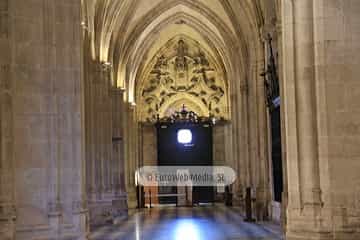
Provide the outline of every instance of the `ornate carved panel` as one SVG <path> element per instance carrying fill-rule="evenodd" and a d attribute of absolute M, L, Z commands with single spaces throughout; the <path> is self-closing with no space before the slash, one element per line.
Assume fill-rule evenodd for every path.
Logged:
<path fill-rule="evenodd" d="M 198 43 L 192 40 L 181 37 L 168 43 L 153 59 L 145 71 L 144 78 L 142 85 L 138 93 L 138 100 L 140 103 L 139 116 L 141 121 L 148 121 L 157 117 L 158 114 L 160 118 L 170 115 L 177 109 L 180 104 L 185 104 L 188 109 L 195 112 L 200 116 L 206 117 L 212 115 L 218 118 L 228 119 L 227 104 L 227 94 L 226 85 L 224 81 L 224 73 L 219 69 L 219 65 L 209 54 L 204 51 Z"/>

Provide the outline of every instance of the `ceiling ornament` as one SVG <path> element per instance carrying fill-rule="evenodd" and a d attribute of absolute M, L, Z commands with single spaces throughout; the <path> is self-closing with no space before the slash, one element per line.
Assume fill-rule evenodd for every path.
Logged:
<path fill-rule="evenodd" d="M 182 38 L 166 47 L 166 51 L 162 51 L 156 56 L 150 69 L 145 76 L 143 87 L 139 90 L 141 107 L 140 112 L 140 121 L 151 122 L 157 119 L 169 117 L 169 107 L 175 102 L 184 102 L 181 104 L 186 104 L 189 109 L 202 109 L 196 114 L 203 114 L 199 117 L 215 117 L 219 119 L 227 119 L 227 101 L 226 90 L 223 73 L 217 70 L 216 64 L 211 59 L 205 51 L 201 49 L 199 44 L 195 44 L 194 41 L 189 43 L 185 39 Z"/>

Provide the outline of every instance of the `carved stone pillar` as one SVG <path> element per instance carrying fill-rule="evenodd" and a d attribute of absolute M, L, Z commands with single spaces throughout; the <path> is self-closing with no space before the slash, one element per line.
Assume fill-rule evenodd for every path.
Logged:
<path fill-rule="evenodd" d="M 84 34 L 84 63 L 85 103 L 85 143 L 86 167 L 86 173 L 87 195 L 88 199 L 92 200 L 96 199 L 96 192 L 97 188 L 96 177 L 96 147 L 95 142 L 97 138 L 95 136 L 95 126 L 96 122 L 95 113 L 95 105 L 97 102 L 96 96 L 94 96 L 95 92 L 96 75 L 97 75 L 90 55 L 90 34 L 86 31 Z"/>
<path fill-rule="evenodd" d="M 226 141 L 227 135 L 225 135 L 225 130 L 227 123 L 223 124 L 218 124 L 214 126 L 213 127 L 213 165 L 217 165 L 221 166 L 226 164 L 225 154 L 226 150 L 225 148 L 226 146 Z"/>
<path fill-rule="evenodd" d="M 112 98 L 112 157 L 111 164 L 112 176 L 111 183 L 113 192 L 117 195 L 121 193 L 125 189 L 122 189 L 121 182 L 122 182 L 121 177 L 121 173 L 124 168 L 123 157 L 122 159 L 123 151 L 123 131 L 122 127 L 123 111 L 123 89 L 114 88 L 111 92 Z"/>
<path fill-rule="evenodd" d="M 235 83 L 234 89 L 236 97 L 232 103 L 232 105 L 234 108 L 233 113 L 233 117 L 232 121 L 237 121 L 237 126 L 234 130 L 236 138 L 236 145 L 233 147 L 236 149 L 234 158 L 237 163 L 237 182 L 236 189 L 233 189 L 235 198 L 235 203 L 241 207 L 244 212 L 245 210 L 245 192 L 246 186 L 249 186 L 250 182 L 250 168 L 249 155 L 248 128 L 247 126 L 248 122 L 248 114 L 247 110 L 248 98 L 248 87 L 245 80 Z M 240 73 L 237 74 L 241 75 Z"/>
<path fill-rule="evenodd" d="M 100 100 L 101 92 L 101 77 L 102 73 L 101 72 L 101 68 L 98 63 L 92 61 L 92 79 L 91 88 L 92 92 L 91 97 L 93 99 L 91 108 L 92 116 L 91 114 L 92 122 L 92 129 L 88 129 L 92 132 L 92 144 L 91 148 L 93 152 L 92 157 L 93 155 L 93 165 L 92 169 L 93 173 L 92 175 L 94 187 L 95 187 L 94 192 L 95 192 L 94 199 L 100 199 L 102 195 L 103 188 L 102 179 L 102 171 L 101 148 L 102 141 L 101 136 L 102 129 L 101 124 L 101 104 L 100 106 L 101 98 Z"/>
<path fill-rule="evenodd" d="M 304 209 L 309 208 L 309 210 L 321 204 L 320 193 L 320 185 L 317 140 L 316 111 L 315 80 L 315 67 L 314 56 L 315 52 L 314 45 L 314 30 L 313 7 L 314 2 L 310 0 L 294 1 L 294 9 L 295 29 L 294 33 L 295 39 L 295 58 L 296 62 L 295 69 L 295 81 L 297 108 L 298 134 L 298 149 L 300 168 L 301 192 L 301 198 Z"/>
<path fill-rule="evenodd" d="M 106 155 L 106 128 L 105 123 L 106 125 L 110 124 L 106 121 L 106 94 L 107 96 L 106 87 L 106 71 L 102 68 L 101 63 L 98 63 L 100 68 L 100 81 L 98 86 L 99 96 L 99 107 L 96 112 L 98 119 L 97 126 L 98 130 L 99 146 L 98 144 L 99 152 L 99 161 L 100 169 L 99 167 L 100 174 L 99 172 L 100 179 L 99 177 L 100 194 L 102 200 L 106 191 Z"/>
<path fill-rule="evenodd" d="M 238 131 L 241 123 L 238 118 L 239 117 L 238 108 L 238 99 L 235 88 L 231 94 L 230 93 L 231 109 L 232 115 L 231 124 L 225 126 L 226 129 L 224 129 L 227 139 L 225 139 L 226 143 L 226 154 L 225 158 L 226 162 L 226 165 L 234 169 L 235 172 L 237 172 L 239 168 L 238 157 L 238 153 L 240 150 L 239 145 L 241 141 L 239 141 Z M 237 193 L 238 188 L 240 184 L 240 179 L 237 179 L 233 185 L 231 189 L 234 197 L 233 201 L 235 205 L 239 203 L 239 196 Z"/>
<path fill-rule="evenodd" d="M 247 148 L 246 150 L 247 143 L 247 139 L 244 138 L 244 124 L 246 124 L 244 116 L 243 102 L 244 98 L 244 94 L 247 95 L 247 91 L 244 91 L 243 86 L 241 82 L 235 81 L 233 91 L 234 91 L 231 105 L 233 109 L 232 116 L 232 126 L 236 122 L 234 130 L 233 128 L 234 154 L 233 158 L 236 163 L 236 169 L 234 169 L 237 173 L 237 180 L 233 190 L 234 194 L 234 203 L 245 209 L 244 204 L 244 190 L 246 186 L 246 182 L 247 166 L 246 168 L 247 160 Z"/>
<path fill-rule="evenodd" d="M 0 239 L 9 240 L 14 240 L 15 236 L 16 210 L 14 204 L 14 175 L 13 156 L 12 152 L 13 146 L 13 117 L 12 119 L 13 111 L 13 88 L 10 77 L 10 56 L 11 52 L 10 50 L 11 46 L 9 40 L 9 4 L 8 0 L 4 0 L 0 6 L 0 22 L 4 23 L 0 27 L 0 49 L 4 49 L 0 56 Z"/>
<path fill-rule="evenodd" d="M 9 75 L 3 79 L 3 68 L 1 68 L 1 120 L 0 199 L 4 194 L 12 199 L 16 195 L 16 239 L 62 239 L 70 235 L 75 239 L 84 239 L 87 233 L 86 224 L 86 210 L 83 172 L 84 168 L 83 143 L 83 120 L 82 97 L 83 92 L 81 68 L 82 64 L 81 53 L 82 45 L 80 21 L 81 2 L 75 0 L 65 1 L 48 0 L 38 3 L 26 1 L 0 1 L 0 37 L 9 36 L 9 43 L 15 47 L 1 45 L 0 66 L 4 63 L 2 59 L 4 55 L 9 57 Z M 6 212 L 5 216 L 11 216 L 14 208 L 0 206 L 2 212 Z M 3 7 L 8 8 L 9 21 L 3 21 Z M 3 92 L 4 87 L 11 82 L 11 91 Z M 3 181 L 15 184 L 3 187 Z M 6 205 L 10 206 L 12 202 L 6 199 Z M 9 28 L 4 35 L 3 27 Z M 13 225 L 8 222 L 7 227 Z M 4 44 L 1 38 L 0 44 Z M 4 239 L 9 239 L 9 235 Z"/>
<path fill-rule="evenodd" d="M 103 141 L 102 139 L 103 147 L 102 151 L 103 157 L 103 176 L 104 192 L 108 198 L 112 198 L 113 196 L 111 180 L 113 176 L 112 167 L 112 107 L 112 90 L 110 85 L 111 81 L 110 74 L 111 76 L 111 67 L 109 66 L 104 68 L 102 72 L 103 86 L 102 113 L 103 119 L 102 123 L 103 135 Z"/>
<path fill-rule="evenodd" d="M 2 80 L 0 84 L 0 239 L 11 240 L 15 239 L 16 209 L 14 203 L 14 170 L 12 153 L 13 145 L 13 137 L 12 114 L 12 90 L 6 84 L 7 79 L 3 78 L 4 74 L 5 65 L 1 65 L 2 69 L 0 76 Z"/>
<path fill-rule="evenodd" d="M 126 113 L 124 124 L 125 134 L 124 142 L 126 150 L 125 153 L 125 167 L 126 171 L 125 174 L 126 182 L 127 202 L 129 210 L 137 206 L 136 195 L 135 176 L 135 172 L 137 165 L 138 155 L 137 140 L 138 128 L 136 120 L 136 115 L 135 106 L 128 103 L 125 113 Z"/>
<path fill-rule="evenodd" d="M 117 88 L 111 88 L 111 116 L 112 120 L 111 123 L 112 149 L 110 161 L 109 163 L 110 183 L 112 195 L 112 202 L 111 206 L 112 210 L 113 221 L 117 223 L 117 217 L 122 217 L 122 215 L 126 214 L 127 209 L 126 205 L 127 199 L 126 200 L 124 181 L 124 139 L 123 131 L 124 111 L 124 102 L 123 98 L 124 90 Z"/>
<path fill-rule="evenodd" d="M 87 127 L 87 134 L 89 138 L 88 143 L 90 143 L 87 148 L 87 156 L 89 156 L 89 162 L 90 166 L 87 169 L 87 176 L 89 177 L 87 181 L 91 201 L 90 205 L 90 216 L 92 224 L 96 224 L 103 223 L 112 217 L 113 210 L 112 203 L 114 199 L 115 190 L 114 179 L 115 174 L 117 161 L 113 159 L 113 114 L 119 115 L 119 111 L 117 101 L 118 97 L 111 88 L 110 76 L 112 67 L 110 65 L 101 63 L 98 61 L 91 61 L 91 68 L 89 69 L 91 81 L 88 82 L 89 92 L 86 103 L 88 112 Z"/>
<path fill-rule="evenodd" d="M 283 103 L 280 103 L 282 105 L 280 109 L 281 133 L 281 143 L 282 149 L 281 156 L 282 160 L 283 182 L 283 188 L 280 219 L 283 231 L 286 232 L 286 222 L 287 216 L 286 212 L 288 200 L 288 191 L 287 170 L 286 147 L 285 148 L 286 143 L 285 124 L 284 117 L 284 110 Z M 283 40 L 282 35 L 283 34 L 282 29 L 282 19 L 280 13 L 278 11 L 277 15 L 277 22 L 275 28 L 275 33 L 277 42 L 278 62 L 277 61 L 278 66 L 279 82 L 280 98 L 282 102 L 284 102 L 285 98 L 284 94 L 284 85 L 282 84 L 284 75 L 282 74 L 284 66 L 282 61 L 283 57 L 282 40 Z M 277 11 L 282 10 L 279 3 L 278 6 Z"/>
<path fill-rule="evenodd" d="M 267 109 L 266 105 L 265 92 L 263 78 L 261 75 L 265 68 L 264 64 L 265 52 L 264 48 L 260 49 L 260 46 L 265 46 L 259 42 L 259 47 L 258 54 L 257 58 L 259 59 L 254 65 L 254 78 L 256 78 L 257 98 L 257 117 L 258 139 L 258 146 L 257 144 L 258 152 L 257 178 L 256 193 L 256 219 L 262 221 L 267 220 L 269 215 L 268 212 L 270 200 L 269 169 L 268 141 Z"/>
<path fill-rule="evenodd" d="M 0 6 L 0 22 L 2 22 L 0 29 L 0 48 L 4 50 L 0 55 L 0 239 L 11 240 L 15 239 L 15 219 L 14 192 L 14 175 L 13 158 L 11 153 L 13 146 L 13 127 L 12 123 L 13 121 L 12 116 L 13 112 L 12 95 L 12 86 L 10 78 L 10 50 L 11 46 L 9 40 L 9 4 L 8 0 L 4 0 Z"/>
<path fill-rule="evenodd" d="M 315 63 L 314 30 L 314 6 L 315 2 L 311 0 L 305 0 L 301 1 L 283 1 L 283 37 L 282 41 L 284 53 L 283 56 L 283 65 L 287 67 L 283 70 L 284 75 L 282 79 L 284 100 L 282 98 L 284 109 L 284 119 L 286 128 L 284 134 L 286 134 L 285 141 L 286 152 L 288 191 L 287 222 L 286 234 L 288 239 L 330 239 L 326 230 L 322 228 L 321 219 L 321 199 L 318 144 L 317 111 Z"/>
<path fill-rule="evenodd" d="M 242 172 L 240 172 L 244 186 L 243 187 L 243 193 L 245 193 L 245 189 L 251 185 L 251 168 L 249 148 L 249 127 L 248 123 L 249 119 L 248 104 L 248 96 L 249 90 L 248 85 L 245 80 L 240 83 L 240 92 L 241 98 L 240 102 L 241 116 L 241 127 L 242 131 L 241 138 L 242 140 L 240 148 L 242 148 L 241 157 L 243 163 Z"/>
<path fill-rule="evenodd" d="M 112 99 L 112 95 L 110 89 L 110 71 L 111 69 L 96 61 L 95 60 L 92 64 L 93 81 L 91 83 L 91 88 L 92 90 L 90 102 L 93 104 L 89 107 L 92 113 L 89 126 L 93 127 L 87 130 L 92 139 L 93 157 L 93 166 L 92 171 L 94 172 L 91 177 L 94 177 L 92 185 L 95 185 L 98 199 L 104 198 L 104 194 L 111 195 L 111 180 L 112 176 L 111 167 L 112 137 L 112 111 L 111 107 Z"/>

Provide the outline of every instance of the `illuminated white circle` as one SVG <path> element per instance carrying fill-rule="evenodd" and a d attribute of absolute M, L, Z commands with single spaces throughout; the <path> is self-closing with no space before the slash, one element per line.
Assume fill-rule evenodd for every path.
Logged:
<path fill-rule="evenodd" d="M 179 131 L 178 129 L 177 135 L 177 139 L 179 143 L 184 143 L 182 144 L 191 143 L 192 139 L 192 134 L 190 130 L 188 129 L 180 129 Z"/>

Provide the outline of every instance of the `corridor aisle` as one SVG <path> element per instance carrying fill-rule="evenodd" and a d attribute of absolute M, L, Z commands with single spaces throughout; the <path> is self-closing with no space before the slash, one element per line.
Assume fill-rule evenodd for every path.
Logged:
<path fill-rule="evenodd" d="M 109 225 L 96 228 L 91 235 L 91 240 L 277 240 L 282 239 L 280 226 L 270 223 L 248 223 L 244 222 L 242 216 L 239 216 L 237 208 L 213 207 L 199 207 L 195 208 L 161 208 L 145 209 L 134 214 L 127 219 L 115 225 Z"/>

